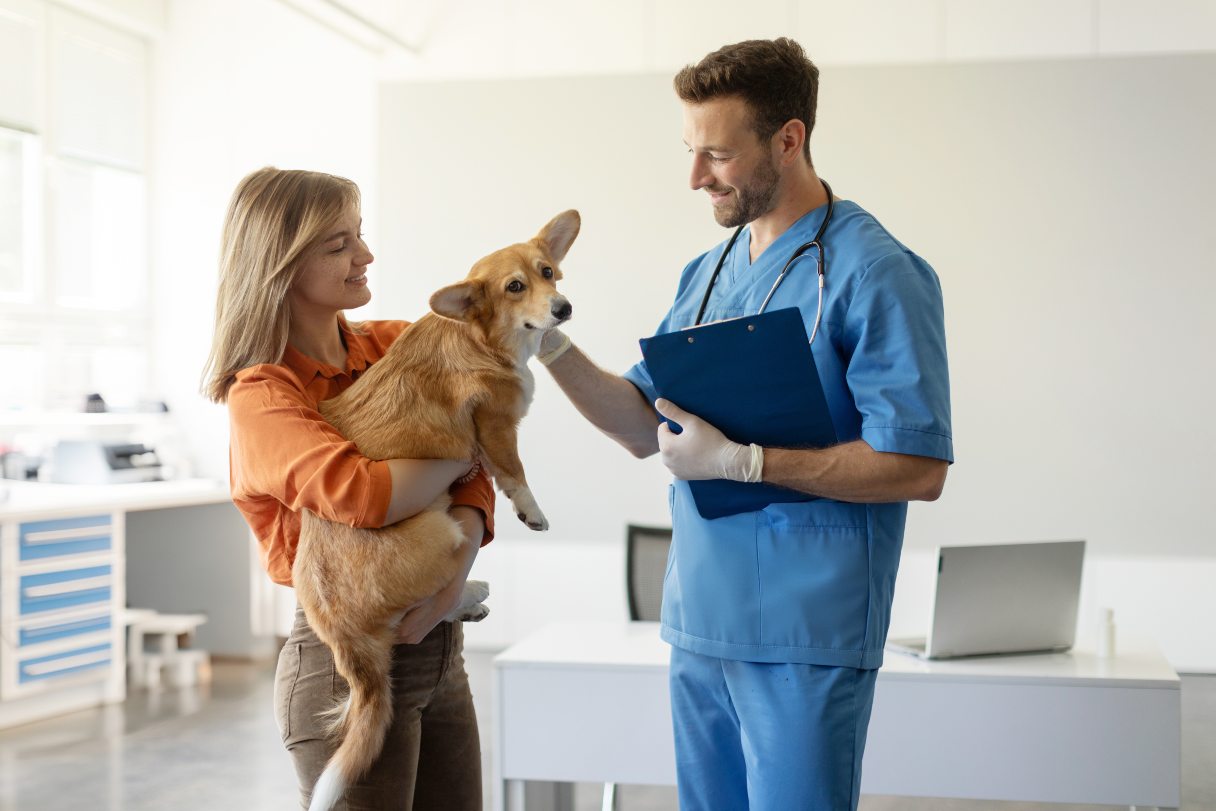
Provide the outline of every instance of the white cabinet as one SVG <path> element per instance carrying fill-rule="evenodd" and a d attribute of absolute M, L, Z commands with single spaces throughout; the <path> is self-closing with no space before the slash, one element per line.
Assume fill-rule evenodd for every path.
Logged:
<path fill-rule="evenodd" d="M 78 516 L 7 522 L 0 526 L 0 727 L 70 710 L 125 698 L 125 660 L 123 644 L 124 569 L 122 513 L 98 513 Z"/>

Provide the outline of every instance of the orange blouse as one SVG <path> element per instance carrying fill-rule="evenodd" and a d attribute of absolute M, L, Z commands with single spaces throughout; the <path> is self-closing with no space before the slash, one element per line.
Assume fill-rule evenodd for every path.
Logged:
<path fill-rule="evenodd" d="M 361 335 L 342 325 L 348 350 L 345 368 L 340 369 L 317 361 L 288 346 L 281 363 L 256 365 L 238 372 L 228 395 L 231 434 L 230 467 L 232 497 L 259 541 L 261 562 L 273 581 L 290 587 L 292 566 L 300 532 L 300 510 L 306 508 L 326 519 L 359 527 L 382 527 L 391 497 L 391 476 L 387 462 L 368 459 L 321 416 L 318 403 L 342 393 L 373 363 L 383 357 L 391 343 L 410 325 L 402 321 L 370 321 L 360 324 Z M 478 508 L 485 517 L 486 530 L 483 545 L 493 538 L 494 490 L 484 470 L 467 483 L 452 485 L 453 504 Z"/>

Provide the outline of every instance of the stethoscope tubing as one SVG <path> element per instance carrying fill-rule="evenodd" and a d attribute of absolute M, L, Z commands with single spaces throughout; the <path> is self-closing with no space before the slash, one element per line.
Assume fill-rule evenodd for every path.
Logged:
<path fill-rule="evenodd" d="M 757 315 L 764 312 L 776 291 L 796 261 L 811 256 L 807 252 L 812 248 L 816 249 L 815 253 L 817 274 L 818 298 L 816 314 L 809 341 L 813 343 L 819 326 L 822 313 L 825 282 L 826 258 L 822 238 L 832 217 L 834 206 L 832 191 L 828 182 L 820 180 L 827 194 L 827 208 L 824 219 L 812 240 L 800 245 L 786 262 L 759 309 Z M 734 246 L 744 226 L 739 226 L 733 234 L 719 259 L 707 286 L 694 325 L 700 325 L 705 313 L 711 293 L 727 258 Z"/>

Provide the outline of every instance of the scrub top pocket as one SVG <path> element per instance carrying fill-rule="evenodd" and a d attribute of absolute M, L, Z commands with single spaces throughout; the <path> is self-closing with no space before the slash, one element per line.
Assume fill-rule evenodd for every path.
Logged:
<path fill-rule="evenodd" d="M 871 580 L 870 544 L 865 505 L 820 501 L 805 503 L 771 505 L 762 512 L 766 519 L 756 530 L 756 557 L 760 581 L 761 645 L 859 652 L 865 644 Z"/>

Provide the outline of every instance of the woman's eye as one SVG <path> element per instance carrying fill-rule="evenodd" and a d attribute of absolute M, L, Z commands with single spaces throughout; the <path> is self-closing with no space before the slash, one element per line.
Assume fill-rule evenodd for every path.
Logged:
<path fill-rule="evenodd" d="M 542 276 L 547 279 L 551 279 L 553 276 L 553 268 L 546 266 L 541 269 Z"/>
<path fill-rule="evenodd" d="M 517 280 L 513 280 L 508 283 L 506 288 L 508 292 L 515 293 L 521 292 L 525 289 L 523 283 Z"/>

